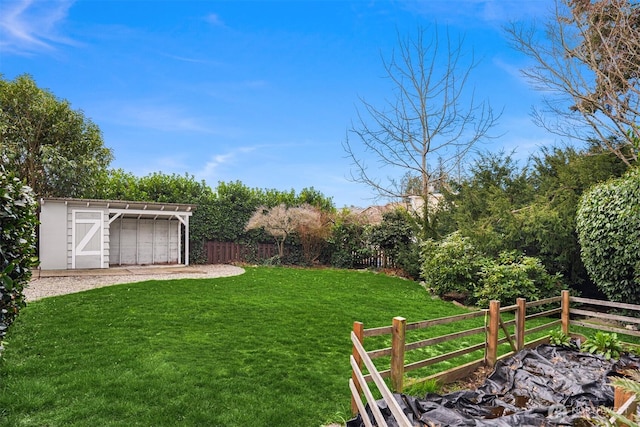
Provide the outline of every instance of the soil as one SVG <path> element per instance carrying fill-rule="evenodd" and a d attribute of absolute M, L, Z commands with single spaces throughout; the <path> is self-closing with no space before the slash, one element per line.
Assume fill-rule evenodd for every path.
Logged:
<path fill-rule="evenodd" d="M 468 376 L 460 380 L 442 386 L 439 393 L 441 394 L 445 394 L 456 391 L 463 390 L 474 390 L 483 384 L 488 376 L 492 373 L 493 369 L 485 366 L 481 366 Z"/>

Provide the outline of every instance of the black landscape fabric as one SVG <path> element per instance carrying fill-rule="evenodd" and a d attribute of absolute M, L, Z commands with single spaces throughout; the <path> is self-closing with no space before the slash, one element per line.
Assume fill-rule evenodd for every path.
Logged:
<path fill-rule="evenodd" d="M 618 360 L 607 360 L 600 356 L 580 352 L 571 348 L 542 345 L 532 349 L 524 350 L 509 358 L 498 361 L 493 372 L 478 389 L 458 391 L 444 395 L 428 394 L 423 399 L 400 394 L 393 394 L 414 426 L 495 426 L 499 427 L 516 426 L 562 426 L 578 424 L 577 420 L 594 416 L 599 406 L 613 407 L 614 392 L 609 383 L 609 376 L 619 375 L 623 370 L 640 368 L 640 357 L 624 355 Z M 376 402 L 389 426 L 398 425 L 384 401 Z M 361 415 L 347 422 L 347 427 L 364 427 Z M 367 405 L 367 415 L 375 426 L 375 421 Z"/>

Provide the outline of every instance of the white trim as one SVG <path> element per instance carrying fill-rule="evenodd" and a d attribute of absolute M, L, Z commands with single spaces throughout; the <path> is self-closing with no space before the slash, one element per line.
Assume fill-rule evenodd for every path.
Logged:
<path fill-rule="evenodd" d="M 189 265 L 189 217 L 185 216 L 186 223 L 185 224 L 185 265 Z"/>
<path fill-rule="evenodd" d="M 150 210 L 138 209 L 127 209 L 109 208 L 109 213 L 117 213 L 131 215 L 146 215 L 153 216 L 151 215 L 166 216 L 178 215 L 185 216 L 190 216 L 194 213 L 190 211 L 177 211 L 177 207 L 175 212 L 168 211 L 156 210 L 148 209 Z"/>
<path fill-rule="evenodd" d="M 118 213 L 109 219 L 109 225 L 122 215 L 122 212 L 118 212 Z"/>
<path fill-rule="evenodd" d="M 172 216 L 175 216 L 182 224 L 186 226 L 186 225 L 188 221 L 188 216 L 184 216 L 184 218 L 183 219 L 182 214 L 175 214 Z"/>

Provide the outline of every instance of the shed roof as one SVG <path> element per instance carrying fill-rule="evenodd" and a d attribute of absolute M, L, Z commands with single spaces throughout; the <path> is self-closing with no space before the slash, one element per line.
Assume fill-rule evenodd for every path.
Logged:
<path fill-rule="evenodd" d="M 43 205 L 49 202 L 70 204 L 90 208 L 106 208 L 113 213 L 118 213 L 122 216 L 127 215 L 134 215 L 140 217 L 145 217 L 172 216 L 176 215 L 185 216 L 191 216 L 197 205 L 192 204 L 172 203 L 164 203 L 137 201 L 109 200 L 90 199 L 60 198 L 51 197 L 40 199 L 40 204 Z"/>

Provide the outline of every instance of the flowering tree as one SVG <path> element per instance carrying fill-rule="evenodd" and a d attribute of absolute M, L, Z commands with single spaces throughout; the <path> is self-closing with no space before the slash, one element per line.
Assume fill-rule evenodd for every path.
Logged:
<path fill-rule="evenodd" d="M 274 238 L 278 247 L 279 257 L 284 257 L 284 244 L 288 236 L 304 227 L 316 227 L 312 224 L 317 224 L 319 215 L 317 209 L 308 205 L 304 205 L 297 207 L 288 207 L 283 203 L 271 208 L 261 206 L 257 209 L 246 225 L 245 230 L 257 229 L 262 228 Z"/>

